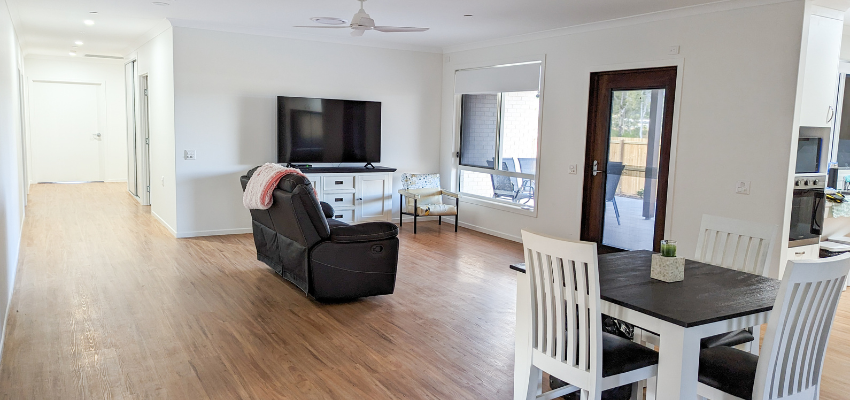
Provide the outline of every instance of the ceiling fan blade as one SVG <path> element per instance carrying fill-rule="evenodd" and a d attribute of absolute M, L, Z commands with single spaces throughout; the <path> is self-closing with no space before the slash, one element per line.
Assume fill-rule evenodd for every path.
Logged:
<path fill-rule="evenodd" d="M 314 28 L 333 29 L 346 29 L 351 28 L 347 25 L 342 25 L 344 26 L 294 26 L 292 27 L 303 28 Z"/>
<path fill-rule="evenodd" d="M 429 30 L 429 28 L 409 27 L 405 27 L 383 26 L 376 26 L 372 29 L 382 32 L 423 32 Z"/>
<path fill-rule="evenodd" d="M 362 36 L 363 36 L 366 30 L 364 29 L 356 29 L 356 28 L 351 31 L 350 35 L 355 37 Z"/>

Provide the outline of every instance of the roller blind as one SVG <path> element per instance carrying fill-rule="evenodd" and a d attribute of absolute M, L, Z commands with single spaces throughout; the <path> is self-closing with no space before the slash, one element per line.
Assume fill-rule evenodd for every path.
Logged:
<path fill-rule="evenodd" d="M 541 62 L 491 67 L 474 69 L 458 70 L 455 77 L 455 94 L 471 94 L 492 93 L 534 91 L 539 91 Z"/>

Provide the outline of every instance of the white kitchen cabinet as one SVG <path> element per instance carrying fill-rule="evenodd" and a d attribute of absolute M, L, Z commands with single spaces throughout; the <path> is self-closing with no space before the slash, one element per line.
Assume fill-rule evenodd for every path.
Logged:
<path fill-rule="evenodd" d="M 830 127 L 835 116 L 835 101 L 839 60 L 844 21 L 819 15 L 811 15 L 806 50 L 800 120 L 800 126 L 807 126 Z"/>
<path fill-rule="evenodd" d="M 313 184 L 319 199 L 331 205 L 335 210 L 333 218 L 348 223 L 356 223 L 378 221 L 391 221 L 392 215 L 392 181 L 394 169 L 383 169 L 375 172 L 326 172 L 316 173 L 305 171 L 307 176 Z M 332 168 L 321 168 L 323 172 Z"/>

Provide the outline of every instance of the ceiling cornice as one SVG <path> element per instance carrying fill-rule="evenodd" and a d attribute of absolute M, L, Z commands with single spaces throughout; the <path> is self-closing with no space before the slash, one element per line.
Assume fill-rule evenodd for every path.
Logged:
<path fill-rule="evenodd" d="M 775 4 L 802 0 L 724 0 L 717 2 L 662 11 L 615 19 L 560 28 L 532 33 L 444 47 L 442 52 L 445 54 L 477 49 L 544 39 L 606 29 L 621 27 L 704 14 Z"/>

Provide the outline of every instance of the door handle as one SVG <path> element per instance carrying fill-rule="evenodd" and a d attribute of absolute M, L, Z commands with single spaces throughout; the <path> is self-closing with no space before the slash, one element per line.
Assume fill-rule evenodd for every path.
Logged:
<path fill-rule="evenodd" d="M 832 121 L 835 115 L 835 109 L 831 106 L 829 106 L 828 109 L 828 116 L 826 122 L 828 123 Z"/>
<path fill-rule="evenodd" d="M 592 175 L 596 177 L 597 173 L 605 173 L 606 171 L 598 169 L 598 161 L 594 160 L 593 162 L 592 169 Z"/>
<path fill-rule="evenodd" d="M 94 139 L 101 139 L 102 136 L 99 132 L 92 135 L 96 138 Z"/>

